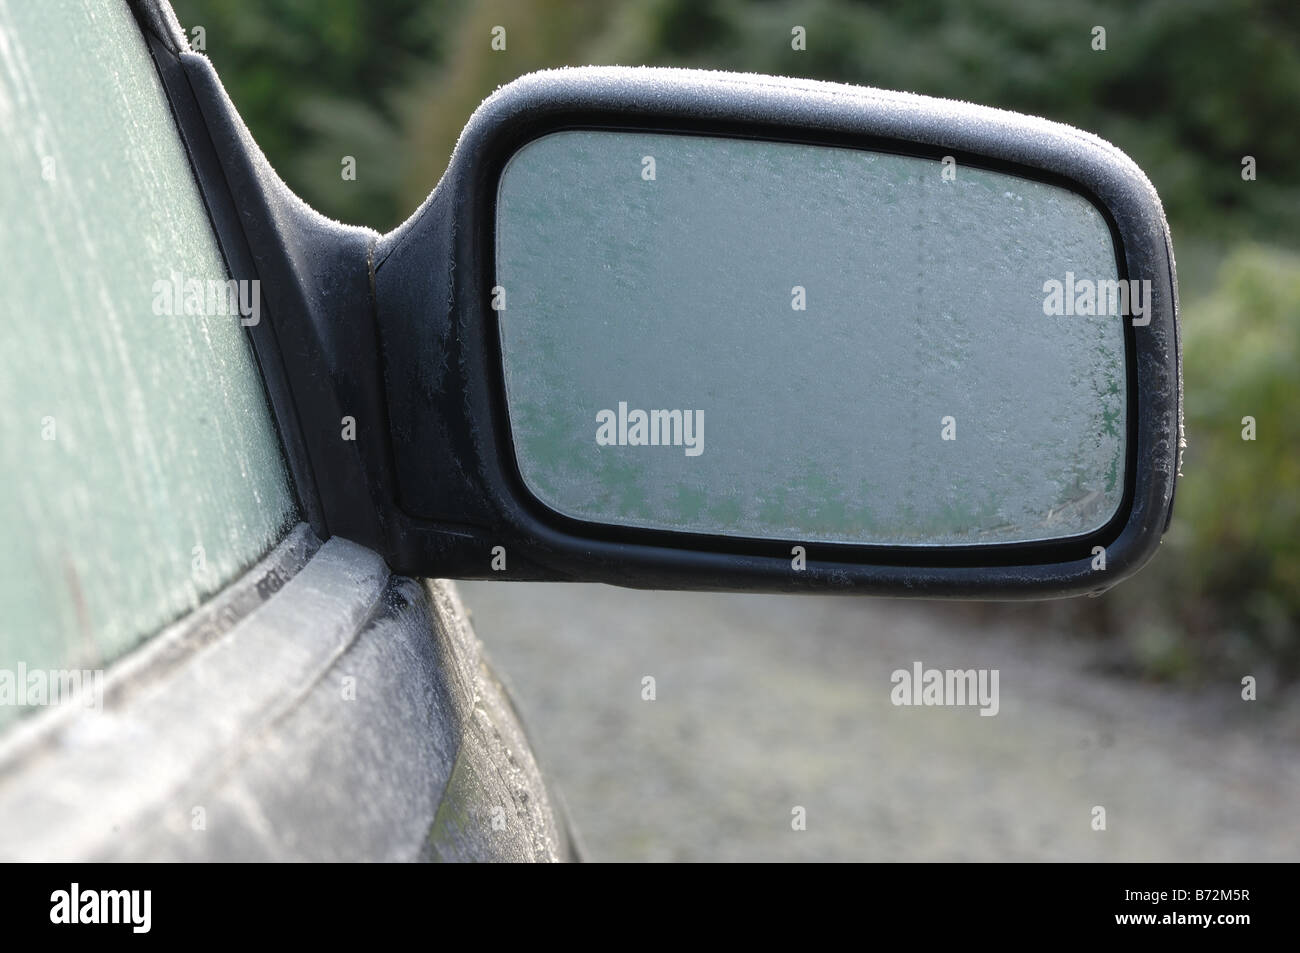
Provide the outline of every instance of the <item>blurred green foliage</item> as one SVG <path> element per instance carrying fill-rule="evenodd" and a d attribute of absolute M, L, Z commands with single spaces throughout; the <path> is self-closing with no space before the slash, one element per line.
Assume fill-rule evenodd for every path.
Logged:
<path fill-rule="evenodd" d="M 1264 662 L 1291 677 L 1300 673 L 1300 456 L 1300 415 L 1296 400 L 1300 361 L 1300 254 L 1250 243 L 1234 250 L 1222 263 L 1208 294 L 1185 303 L 1182 316 L 1187 447 L 1177 490 L 1174 521 L 1156 557 L 1138 576 L 1098 599 L 1068 602 L 1065 615 L 1100 634 L 1121 636 L 1117 665 L 1150 676 L 1201 677 L 1229 663 L 1248 673 Z M 1254 440 L 1244 439 L 1248 417 L 1254 421 Z"/>
<path fill-rule="evenodd" d="M 455 4 L 446 0 L 273 0 L 260 4 L 239 0 L 179 0 L 172 5 L 192 42 L 201 42 L 258 143 L 282 177 L 319 210 L 348 222 L 384 227 L 399 221 L 411 209 L 399 206 L 401 165 L 391 160 L 402 153 L 407 115 L 401 108 L 399 93 L 427 66 L 442 59 Z M 360 170 L 354 182 L 341 179 L 342 157 L 353 156 Z"/>
<path fill-rule="evenodd" d="M 268 0 L 172 0 L 183 25 L 205 27 L 206 49 L 255 136 L 289 183 L 319 209 L 347 221 L 387 230 L 409 214 L 435 185 L 468 114 L 497 86 L 536 68 L 584 64 L 679 65 L 815 77 L 970 100 L 1065 121 L 1107 138 L 1132 156 L 1153 180 L 1166 206 L 1178 250 L 1183 307 L 1188 448 L 1173 525 L 1161 553 L 1141 575 L 1100 599 L 1075 601 L 1049 610 L 1073 626 L 1107 634 L 1128 665 L 1149 676 L 1199 675 L 1228 658 L 1252 665 L 1262 657 L 1296 673 L 1300 667 L 1300 431 L 1296 397 L 1300 366 L 1300 215 L 1300 6 L 1293 0 L 1093 0 L 1065 5 L 1052 0 L 891 0 L 870 4 L 845 0 L 646 0 L 617 4 L 587 0 Z M 357 181 L 342 180 L 339 164 L 348 154 L 357 158 Z M 807 28 L 807 52 L 791 50 L 792 26 Z M 507 50 L 491 51 L 491 29 L 507 28 Z M 1242 416 L 1256 418 L 1257 440 L 1241 440 Z M 1242 159 L 1255 156 L 1258 180 L 1242 180 Z M 1093 50 L 1093 27 L 1106 28 L 1106 51 Z"/>
<path fill-rule="evenodd" d="M 1151 176 L 1175 225 L 1213 239 L 1299 242 L 1300 184 L 1293 173 L 1300 150 L 1300 5 L 1291 0 L 1157 0 L 1138 6 L 1124 0 L 1062 4 L 1055 0 L 892 0 L 870 4 L 840 0 L 645 0 L 622 4 L 590 0 L 316 0 L 173 0 L 184 26 L 203 25 L 208 54 L 272 162 L 305 198 L 330 215 L 383 230 L 395 225 L 432 189 L 469 114 L 495 87 L 536 68 L 586 64 L 682 65 L 830 79 L 974 101 L 1057 119 L 1101 135 L 1123 148 Z M 1243 187 L 1240 174 L 1243 155 L 1256 156 L 1259 180 Z M 344 154 L 358 158 L 357 181 L 344 183 L 338 172 Z M 795 23 L 807 29 L 807 52 L 792 51 L 789 32 Z M 492 52 L 489 33 L 495 24 L 507 27 L 507 50 Z M 1106 28 L 1106 51 L 1092 50 L 1092 28 Z"/>

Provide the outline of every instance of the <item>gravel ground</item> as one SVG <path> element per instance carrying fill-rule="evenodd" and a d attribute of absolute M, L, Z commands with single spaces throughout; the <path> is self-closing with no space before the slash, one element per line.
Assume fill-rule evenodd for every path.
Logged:
<path fill-rule="evenodd" d="M 1300 860 L 1300 705 L 1270 702 L 1270 683 L 1261 677 L 1257 702 L 1241 701 L 1239 672 L 1197 690 L 1164 688 L 1098 672 L 1096 647 L 1007 622 L 977 623 L 950 606 L 892 600 L 827 597 L 641 592 L 601 586 L 480 582 L 458 584 L 494 666 L 510 685 L 551 785 L 563 797 L 588 858 L 599 860 Z M 984 718 L 973 708 L 897 707 L 890 702 L 891 673 L 920 661 L 927 667 L 998 669 L 1000 712 Z M 1093 831 L 1093 806 L 1105 807 L 1106 830 Z M 655 700 L 642 700 L 644 677 L 655 678 Z M 806 830 L 792 829 L 796 807 L 804 808 Z"/>

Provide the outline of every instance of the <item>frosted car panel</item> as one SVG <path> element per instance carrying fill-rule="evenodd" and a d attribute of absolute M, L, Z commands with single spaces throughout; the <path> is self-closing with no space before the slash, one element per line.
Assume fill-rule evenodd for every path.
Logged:
<path fill-rule="evenodd" d="M 0 702 L 17 673 L 97 668 L 195 607 L 265 553 L 297 518 L 297 507 L 243 322 L 255 319 L 252 286 L 235 289 L 233 313 L 226 270 L 147 48 L 126 4 L 96 0 L 0 0 L 0 240 L 4 280 L 0 290 L 0 469 L 5 484 L 0 503 Z M 0 706 L 0 724 L 23 709 L 10 698 Z"/>

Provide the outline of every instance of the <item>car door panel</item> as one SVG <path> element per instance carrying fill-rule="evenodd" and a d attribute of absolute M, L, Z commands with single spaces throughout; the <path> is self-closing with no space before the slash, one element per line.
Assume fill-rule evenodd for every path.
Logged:
<path fill-rule="evenodd" d="M 487 666 L 451 583 L 393 576 L 374 552 L 339 538 L 320 543 L 304 524 L 202 612 L 165 631 L 108 673 L 101 710 L 52 710 L 39 715 L 0 745 L 0 813 L 6 828 L 0 858 L 35 860 L 267 860 L 566 859 L 572 854 L 513 711 Z"/>

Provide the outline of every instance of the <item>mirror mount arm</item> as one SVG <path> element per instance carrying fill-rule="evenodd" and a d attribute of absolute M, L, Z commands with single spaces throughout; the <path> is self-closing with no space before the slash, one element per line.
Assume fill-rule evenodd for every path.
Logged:
<path fill-rule="evenodd" d="M 485 497 L 455 453 L 474 429 L 458 416 L 462 400 L 454 391 L 430 389 L 428 376 L 451 361 L 450 351 L 414 347 L 431 339 L 446 342 L 457 333 L 444 282 L 452 272 L 451 175 L 409 219 L 388 235 L 336 222 L 310 209 L 276 174 L 252 138 L 207 58 L 189 50 L 184 34 L 146 2 L 132 4 L 172 110 L 231 279 L 257 284 L 258 321 L 245 321 L 304 517 L 321 540 L 337 534 L 379 552 L 393 571 L 409 575 L 465 577 L 485 574 L 497 523 Z M 555 573 L 517 553 L 510 560 L 511 579 L 555 579 Z M 414 353 L 430 363 L 412 376 Z M 403 492 L 416 502 L 410 513 L 403 505 Z M 398 460 L 409 479 L 399 488 Z"/>
<path fill-rule="evenodd" d="M 247 330 L 263 379 L 304 516 L 322 540 L 336 534 L 386 554 L 391 548 L 391 452 L 387 411 L 381 379 L 371 265 L 378 236 L 373 230 L 340 224 L 312 210 L 279 178 L 249 134 L 208 59 L 183 47 L 184 38 L 147 19 L 142 25 L 230 274 L 255 310 L 239 319 Z"/>

